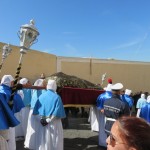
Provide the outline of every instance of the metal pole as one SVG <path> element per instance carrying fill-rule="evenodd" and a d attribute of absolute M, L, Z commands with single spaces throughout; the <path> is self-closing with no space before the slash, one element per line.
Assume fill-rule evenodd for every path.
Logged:
<path fill-rule="evenodd" d="M 13 105 L 13 98 L 15 93 L 17 89 L 17 85 L 20 73 L 22 64 L 23 53 L 22 55 L 22 52 L 19 60 L 19 65 L 18 65 L 15 77 L 14 84 L 12 88 L 11 98 L 10 99 L 8 103 L 9 105 Z"/>
<path fill-rule="evenodd" d="M 4 59 L 2 59 L 0 66 L 0 74 L 1 72 L 4 61 Z"/>

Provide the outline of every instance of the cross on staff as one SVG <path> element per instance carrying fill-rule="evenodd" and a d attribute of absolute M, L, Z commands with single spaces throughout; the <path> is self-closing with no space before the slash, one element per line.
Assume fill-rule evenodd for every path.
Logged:
<path fill-rule="evenodd" d="M 3 46 L 2 56 L 2 60 L 0 66 L 0 72 L 1 74 L 2 67 L 4 63 L 4 61 L 11 52 L 12 50 L 9 44 Z"/>
<path fill-rule="evenodd" d="M 13 85 L 10 101 L 8 103 L 10 107 L 13 105 L 13 98 L 15 93 L 17 89 L 17 85 L 19 77 L 20 71 L 21 71 L 22 61 L 23 55 L 27 53 L 27 50 L 29 50 L 30 46 L 35 43 L 37 42 L 37 37 L 39 34 L 38 30 L 35 28 L 34 24 L 34 20 L 30 20 L 30 24 L 28 24 L 22 25 L 20 30 L 18 34 L 20 41 L 20 52 L 21 56 L 20 54 L 19 64 L 17 68 L 17 69 L 14 82 L 14 87 Z"/>

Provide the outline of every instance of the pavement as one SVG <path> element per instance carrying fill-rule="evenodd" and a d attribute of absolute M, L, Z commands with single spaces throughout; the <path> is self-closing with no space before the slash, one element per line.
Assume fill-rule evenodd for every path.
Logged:
<path fill-rule="evenodd" d="M 106 150 L 106 148 L 98 146 L 98 132 L 95 132 L 91 131 L 90 124 L 88 122 L 88 118 L 83 118 L 79 117 L 75 118 L 71 117 L 68 117 L 68 119 L 69 125 L 65 126 L 64 131 L 64 150 Z M 17 141 L 17 149 L 15 150 L 28 150 L 23 147 L 24 140 L 20 141 Z"/>

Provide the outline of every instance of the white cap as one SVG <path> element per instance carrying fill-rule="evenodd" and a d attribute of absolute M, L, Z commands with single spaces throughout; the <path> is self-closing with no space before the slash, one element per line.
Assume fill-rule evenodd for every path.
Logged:
<path fill-rule="evenodd" d="M 34 86 L 43 86 L 43 83 L 44 79 L 37 79 L 34 84 Z"/>
<path fill-rule="evenodd" d="M 2 77 L 1 84 L 2 84 L 6 85 L 10 87 L 11 86 L 11 82 L 15 80 L 14 79 L 11 75 L 5 75 Z"/>
<path fill-rule="evenodd" d="M 49 79 L 47 85 L 47 90 L 50 89 L 54 91 L 55 93 L 57 88 L 56 81 L 55 80 Z"/>
<path fill-rule="evenodd" d="M 150 103 L 150 94 L 147 98 L 147 102 Z"/>
<path fill-rule="evenodd" d="M 27 84 L 28 80 L 27 78 L 23 78 L 18 82 L 21 84 Z"/>
<path fill-rule="evenodd" d="M 113 85 L 112 85 L 111 89 L 114 90 L 121 90 L 123 88 L 123 84 L 121 83 L 117 83 Z"/>
<path fill-rule="evenodd" d="M 126 88 L 125 93 L 127 95 L 129 95 L 133 92 L 131 90 L 127 89 Z"/>
<path fill-rule="evenodd" d="M 145 99 L 145 94 L 141 94 L 141 98 Z"/>

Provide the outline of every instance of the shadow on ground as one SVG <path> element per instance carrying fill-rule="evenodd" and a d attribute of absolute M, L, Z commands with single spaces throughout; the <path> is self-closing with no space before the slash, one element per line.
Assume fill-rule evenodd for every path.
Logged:
<path fill-rule="evenodd" d="M 90 125 L 87 118 L 75 118 L 69 117 L 67 121 L 69 122 L 65 129 L 64 130 L 64 150 L 106 150 L 106 148 L 102 147 L 98 147 L 98 132 L 92 132 L 90 126 Z M 24 148 L 24 141 L 18 141 L 17 144 L 17 149 L 15 150 L 28 150 Z"/>
<path fill-rule="evenodd" d="M 97 142 L 95 139 L 96 137 L 97 139 L 96 135 L 95 137 L 85 138 L 75 138 L 71 139 L 67 138 L 64 139 L 64 148 L 65 146 L 64 150 L 106 150 L 106 148 L 102 147 L 98 147 Z"/>

